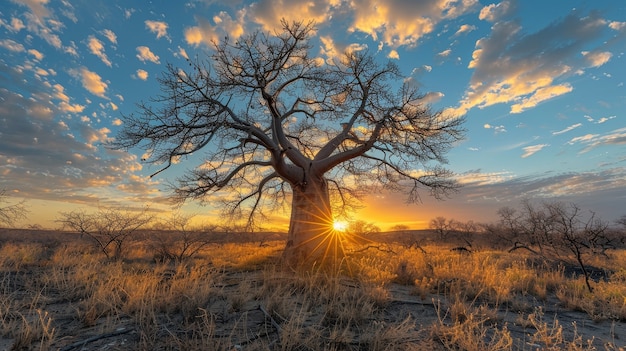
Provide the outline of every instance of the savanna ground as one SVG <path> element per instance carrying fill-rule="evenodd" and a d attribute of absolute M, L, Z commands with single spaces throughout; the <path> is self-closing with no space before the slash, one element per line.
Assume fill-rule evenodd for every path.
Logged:
<path fill-rule="evenodd" d="M 154 240 L 158 233 L 140 235 L 128 244 L 122 260 L 108 259 L 86 239 L 71 233 L 0 229 L 0 350 L 402 350 L 626 350 L 626 249 L 615 250 L 586 259 L 593 277 L 593 292 L 589 291 L 573 264 L 564 259 L 554 260 L 539 259 L 522 250 L 512 251 L 491 249 L 489 245 L 473 245 L 472 252 L 437 242 L 426 233 L 378 234 L 374 241 L 348 248 L 348 254 L 339 271 L 297 271 L 281 268 L 276 263 L 285 244 L 282 236 L 268 234 L 223 236 L 205 245 L 192 257 L 179 260 L 159 256 Z"/>

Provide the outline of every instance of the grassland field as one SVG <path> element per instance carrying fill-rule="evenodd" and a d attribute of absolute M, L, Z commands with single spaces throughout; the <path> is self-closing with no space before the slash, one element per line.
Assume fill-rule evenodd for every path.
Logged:
<path fill-rule="evenodd" d="M 509 251 L 494 244 L 490 238 L 479 238 L 470 249 L 461 249 L 453 242 L 441 243 L 429 232 L 380 233 L 346 247 L 346 256 L 337 270 L 289 270 L 278 264 L 285 237 L 279 233 L 216 234 L 193 255 L 179 259 L 159 258 L 154 239 L 166 234 L 155 232 L 142 232 L 127 243 L 122 260 L 107 259 L 87 237 L 61 231 L 0 229 L 0 350 L 440 350 L 626 350 L 626 249 L 619 249 L 585 258 L 593 275 L 593 291 L 588 290 L 576 267 L 567 257 L 551 258 L 539 257 L 523 250 Z M 175 235 L 168 233 L 168 246 L 182 245 Z"/>

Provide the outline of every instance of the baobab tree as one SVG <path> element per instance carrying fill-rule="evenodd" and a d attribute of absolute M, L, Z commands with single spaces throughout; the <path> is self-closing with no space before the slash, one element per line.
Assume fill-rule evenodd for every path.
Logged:
<path fill-rule="evenodd" d="M 462 120 L 433 111 L 422 102 L 424 96 L 404 77 L 393 63 L 380 64 L 366 52 L 346 52 L 341 58 L 326 60 L 313 56 L 311 43 L 314 27 L 310 24 L 283 22 L 283 31 L 272 34 L 258 31 L 233 41 L 227 38 L 215 43 L 207 60 L 189 60 L 190 69 L 184 70 L 170 65 L 159 80 L 162 94 L 138 105 L 138 113 L 123 116 L 124 127 L 113 146 L 125 149 L 136 147 L 147 150 L 146 162 L 162 166 L 153 176 L 185 159 L 194 159 L 201 150 L 202 162 L 173 185 L 174 194 L 181 200 L 196 199 L 214 204 L 218 201 L 227 212 L 252 224 L 269 209 L 274 210 L 291 204 L 288 238 L 283 257 L 290 262 L 301 263 L 339 257 L 343 251 L 337 234 L 332 232 L 333 210 L 344 209 L 372 187 L 406 191 L 408 202 L 419 201 L 418 189 L 427 189 L 438 198 L 457 188 L 450 171 L 442 167 L 447 150 L 463 136 Z"/>

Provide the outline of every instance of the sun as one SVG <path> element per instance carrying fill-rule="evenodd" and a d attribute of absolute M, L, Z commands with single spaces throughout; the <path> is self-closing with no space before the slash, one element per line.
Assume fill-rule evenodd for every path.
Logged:
<path fill-rule="evenodd" d="M 333 229 L 336 231 L 340 232 L 344 232 L 346 231 L 348 227 L 348 223 L 344 221 L 334 221 L 333 224 Z"/>

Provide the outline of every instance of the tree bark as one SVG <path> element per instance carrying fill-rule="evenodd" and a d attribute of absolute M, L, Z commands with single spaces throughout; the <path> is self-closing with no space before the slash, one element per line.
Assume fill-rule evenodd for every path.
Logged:
<path fill-rule="evenodd" d="M 293 186 L 293 193 L 291 217 L 287 241 L 283 256 L 284 261 L 290 266 L 299 266 L 336 267 L 344 257 L 344 253 L 340 233 L 333 230 L 333 219 L 327 182 L 324 177 L 310 179 L 308 182 Z"/>

